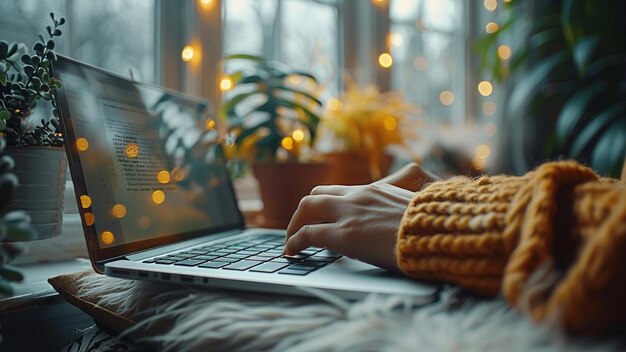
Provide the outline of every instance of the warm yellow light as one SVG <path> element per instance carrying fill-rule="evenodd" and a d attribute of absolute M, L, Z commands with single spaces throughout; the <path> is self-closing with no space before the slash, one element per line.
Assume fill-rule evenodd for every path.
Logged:
<path fill-rule="evenodd" d="M 497 0 L 484 0 L 483 4 L 486 10 L 491 11 L 495 11 L 497 7 Z"/>
<path fill-rule="evenodd" d="M 181 57 L 183 61 L 188 62 L 192 60 L 194 56 L 194 49 L 192 46 L 188 45 L 184 47 L 181 53 Z"/>
<path fill-rule="evenodd" d="M 208 10 L 212 9 L 215 5 L 216 1 L 214 0 L 200 0 L 200 3 L 201 7 L 207 10 Z"/>
<path fill-rule="evenodd" d="M 497 50 L 497 53 L 500 59 L 505 60 L 509 59 L 511 55 L 511 50 L 509 46 L 505 45 L 500 45 Z"/>
<path fill-rule="evenodd" d="M 115 239 L 115 237 L 113 233 L 109 231 L 103 231 L 101 234 L 101 240 L 105 245 L 109 245 L 113 243 Z"/>
<path fill-rule="evenodd" d="M 486 159 L 490 156 L 491 152 L 491 151 L 490 147 L 486 144 L 481 144 L 475 147 L 475 154 L 476 158 L 482 159 Z"/>
<path fill-rule="evenodd" d="M 376 5 L 380 6 L 384 5 L 387 1 L 388 0 L 372 0 L 372 3 Z"/>
<path fill-rule="evenodd" d="M 92 201 L 90 197 L 86 195 L 81 195 L 80 198 L 80 200 L 82 208 L 86 209 L 90 207 L 92 203 Z"/>
<path fill-rule="evenodd" d="M 493 88 L 492 84 L 488 81 L 481 81 L 478 85 L 477 87 L 479 92 L 482 96 L 488 96 L 492 94 Z"/>
<path fill-rule="evenodd" d="M 509 3 L 513 0 L 502 0 L 506 3 Z"/>
<path fill-rule="evenodd" d="M 93 213 L 90 212 L 86 212 L 83 214 L 85 223 L 88 226 L 92 226 L 95 222 L 95 217 Z"/>
<path fill-rule="evenodd" d="M 293 149 L 293 139 L 290 137 L 284 137 L 281 142 L 281 146 L 286 150 L 289 150 Z"/>
<path fill-rule="evenodd" d="M 386 52 L 379 55 L 378 61 L 381 67 L 386 68 L 388 68 L 392 66 L 393 64 L 393 60 L 392 56 L 388 53 L 387 54 Z"/>
<path fill-rule="evenodd" d="M 497 126 L 495 123 L 491 122 L 488 123 L 483 126 L 483 131 L 486 136 L 490 137 L 494 136 L 497 132 Z"/>
<path fill-rule="evenodd" d="M 485 29 L 486 33 L 491 34 L 495 33 L 499 30 L 499 26 L 497 23 L 493 22 L 489 22 L 485 27 Z"/>
<path fill-rule="evenodd" d="M 128 143 L 125 147 L 125 155 L 129 158 L 135 158 L 138 156 L 139 152 L 139 146 L 135 143 Z"/>
<path fill-rule="evenodd" d="M 419 70 L 425 70 L 428 66 L 428 61 L 425 57 L 421 56 L 419 56 L 414 59 L 414 66 Z"/>
<path fill-rule="evenodd" d="M 292 132 L 292 136 L 293 140 L 297 141 L 298 142 L 302 141 L 304 138 L 304 132 L 301 130 L 297 129 Z"/>
<path fill-rule="evenodd" d="M 210 118 L 206 120 L 206 126 L 207 130 L 211 130 L 215 128 L 216 126 L 216 121 L 214 119 Z"/>
<path fill-rule="evenodd" d="M 479 171 L 484 169 L 486 165 L 486 160 L 484 159 L 476 158 L 476 157 L 472 159 L 472 166 L 474 169 L 479 170 Z"/>
<path fill-rule="evenodd" d="M 168 171 L 164 170 L 157 172 L 157 179 L 160 183 L 165 184 L 169 183 L 170 181 L 170 174 Z"/>
<path fill-rule="evenodd" d="M 397 126 L 397 122 L 395 118 L 391 116 L 388 116 L 384 118 L 383 121 L 384 128 L 390 131 L 391 131 L 395 130 Z"/>
<path fill-rule="evenodd" d="M 155 190 L 152 194 L 152 201 L 156 204 L 162 204 L 165 200 L 165 194 L 163 191 L 159 190 Z"/>
<path fill-rule="evenodd" d="M 137 224 L 138 226 L 141 230 L 145 230 L 149 228 L 151 224 L 150 218 L 146 216 L 141 216 L 137 219 Z"/>
<path fill-rule="evenodd" d="M 219 84 L 220 90 L 224 92 L 229 90 L 233 88 L 233 82 L 231 78 L 229 77 L 225 77 L 221 79 Z"/>
<path fill-rule="evenodd" d="M 87 151 L 89 147 L 89 143 L 87 139 L 81 137 L 76 140 L 76 146 L 78 150 L 82 152 Z"/>
<path fill-rule="evenodd" d="M 439 96 L 440 103 L 446 106 L 450 106 L 454 101 L 454 96 L 452 92 L 447 90 L 443 91 L 442 91 Z"/>
<path fill-rule="evenodd" d="M 127 211 L 126 207 L 122 204 L 115 204 L 112 209 L 112 213 L 115 218 L 123 218 L 126 216 L 127 212 Z"/>
<path fill-rule="evenodd" d="M 404 36 L 400 33 L 392 33 L 390 36 L 390 41 L 391 45 L 396 46 L 402 46 L 404 42 Z"/>
<path fill-rule="evenodd" d="M 328 109 L 331 110 L 338 110 L 341 108 L 342 104 L 340 100 L 336 98 L 332 98 L 328 100 Z"/>
<path fill-rule="evenodd" d="M 487 101 L 482 104 L 482 110 L 484 115 L 487 116 L 492 116 L 494 115 L 496 111 L 496 104 L 490 101 Z"/>

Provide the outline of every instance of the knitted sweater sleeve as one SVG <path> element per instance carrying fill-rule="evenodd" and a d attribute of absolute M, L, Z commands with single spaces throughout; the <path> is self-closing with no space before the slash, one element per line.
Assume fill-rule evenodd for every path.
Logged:
<path fill-rule="evenodd" d="M 576 333 L 598 331 L 620 325 L 626 326 L 626 262 L 623 258 L 626 251 L 626 186 L 616 180 L 602 179 L 591 170 L 575 162 L 553 162 L 544 164 L 534 171 L 523 176 L 486 176 L 475 179 L 457 178 L 433 183 L 415 195 L 404 214 L 397 237 L 396 254 L 398 267 L 408 276 L 421 279 L 454 283 L 481 294 L 493 296 L 501 294 L 513 305 L 524 308 L 538 322 L 550 317 L 559 316 L 567 330 Z"/>

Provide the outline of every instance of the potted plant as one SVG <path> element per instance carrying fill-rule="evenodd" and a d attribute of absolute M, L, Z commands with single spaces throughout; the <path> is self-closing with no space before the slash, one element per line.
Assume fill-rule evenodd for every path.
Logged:
<path fill-rule="evenodd" d="M 315 88 L 317 81 L 313 76 L 305 72 L 291 70 L 280 64 L 258 56 L 239 54 L 226 57 L 224 62 L 242 61 L 249 64 L 244 68 L 228 75 L 233 84 L 233 89 L 226 94 L 224 102 L 220 110 L 221 117 L 228 120 L 230 145 L 226 146 L 227 156 L 234 161 L 230 165 L 245 163 L 252 166 L 253 173 L 259 182 L 266 226 L 286 226 L 301 198 L 308 194 L 315 185 L 324 183 L 329 165 L 313 161 L 311 146 L 315 140 L 320 119 L 318 112 L 322 105 L 321 101 L 305 85 Z"/>
<path fill-rule="evenodd" d="M 325 158 L 332 164 L 331 182 L 337 184 L 366 184 L 385 176 L 389 171 L 392 161 L 387 149 L 391 145 L 404 145 L 405 138 L 402 126 L 409 114 L 416 109 L 405 101 L 400 93 L 390 91 L 382 93 L 376 86 L 361 87 L 352 82 L 348 82 L 347 89 L 338 100 L 330 100 L 325 113 L 326 117 L 322 122 L 322 130 L 328 135 L 332 145 L 331 151 L 325 154 Z"/>
<path fill-rule="evenodd" d="M 506 115 L 521 128 L 516 128 L 504 142 L 512 140 L 515 145 L 508 145 L 512 153 L 521 153 L 505 159 L 522 161 L 516 168 L 520 172 L 532 167 L 530 163 L 565 156 L 589 162 L 595 170 L 618 178 L 626 149 L 626 98 L 626 41 L 618 34 L 626 31 L 626 3 L 616 0 L 599 2 L 591 0 L 544 0 L 538 1 L 516 1 L 504 3 L 499 30 L 485 36 L 476 44 L 481 56 L 481 69 L 490 73 L 496 81 L 514 83 L 510 92 L 506 97 L 508 107 Z M 505 44 L 510 47 L 509 54 L 503 57 L 497 53 Z"/>
<path fill-rule="evenodd" d="M 47 27 L 47 37 L 39 33 L 39 40 L 33 46 L 31 55 L 24 44 L 9 43 L 0 40 L 0 134 L 5 138 L 8 145 L 7 152 L 15 161 L 14 173 L 22 180 L 9 206 L 10 209 L 24 209 L 32 219 L 32 223 L 39 235 L 35 238 L 48 238 L 60 234 L 63 209 L 63 195 L 65 183 L 66 158 L 62 145 L 63 141 L 57 120 L 58 114 L 54 106 L 53 93 L 61 87 L 61 82 L 52 76 L 50 66 L 56 57 L 54 52 L 55 44 L 54 38 L 63 34 L 60 28 L 65 22 L 64 18 L 57 18 L 51 13 L 52 25 Z M 48 110 L 52 106 L 52 117 L 48 116 L 42 101 L 47 103 Z"/>

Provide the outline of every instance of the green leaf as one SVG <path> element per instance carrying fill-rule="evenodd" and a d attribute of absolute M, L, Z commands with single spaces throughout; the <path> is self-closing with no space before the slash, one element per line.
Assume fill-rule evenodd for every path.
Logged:
<path fill-rule="evenodd" d="M 600 34 L 593 34 L 580 39 L 575 41 L 574 43 L 572 55 L 573 55 L 573 59 L 576 64 L 578 69 L 582 76 L 585 76 L 586 69 L 588 65 L 591 61 L 595 53 L 597 48 L 600 41 Z"/>
<path fill-rule="evenodd" d="M 10 118 L 11 115 L 9 111 L 3 110 L 1 111 L 0 112 L 0 119 L 5 120 L 9 118 Z"/>
<path fill-rule="evenodd" d="M 622 102 L 607 109 L 593 118 L 587 126 L 575 137 L 571 151 L 571 155 L 575 158 L 579 157 L 583 151 L 595 137 L 613 121 L 623 115 L 624 111 L 626 111 L 626 103 Z"/>
<path fill-rule="evenodd" d="M 0 295 L 9 296 L 10 296 L 14 293 L 13 289 L 8 281 L 1 278 L 0 279 Z"/>
<path fill-rule="evenodd" d="M 556 67 L 567 59 L 567 55 L 565 53 L 559 52 L 545 59 L 529 70 L 529 73 L 523 78 L 519 82 L 511 94 L 509 106 L 509 111 L 512 116 L 516 116 L 523 108 L 536 94 L 540 88 L 544 83 L 549 81 L 549 75 Z"/>
<path fill-rule="evenodd" d="M 19 282 L 23 280 L 24 278 L 23 276 L 16 267 L 9 265 L 3 265 L 5 266 L 0 266 L 0 276 L 10 281 Z"/>
<path fill-rule="evenodd" d="M 260 91 L 256 90 L 251 92 L 241 93 L 228 100 L 221 106 L 220 111 L 220 117 L 225 118 L 231 116 L 234 111 L 235 106 L 249 97 L 260 93 Z"/>
<path fill-rule="evenodd" d="M 622 119 L 614 122 L 599 139 L 592 153 L 592 165 L 594 169 L 603 174 L 607 174 L 615 177 L 619 177 L 622 163 L 623 163 L 626 156 L 626 120 Z"/>
<path fill-rule="evenodd" d="M 63 86 L 61 81 L 57 80 L 55 80 L 53 84 L 56 89 L 61 89 Z"/>
<path fill-rule="evenodd" d="M 239 85 L 240 84 L 260 83 L 265 81 L 265 78 L 255 74 L 256 75 L 249 75 L 240 77 L 235 83 Z"/>
<path fill-rule="evenodd" d="M 287 86 L 281 85 L 277 87 L 276 88 L 294 93 L 303 95 L 315 102 L 317 105 L 321 106 L 323 105 L 321 101 L 311 94 L 302 90 L 297 89 Z"/>
<path fill-rule="evenodd" d="M 600 82 L 585 88 L 582 90 L 576 93 L 566 102 L 561 111 L 557 120 L 556 127 L 558 142 L 562 144 L 567 140 L 582 117 L 585 113 L 587 107 L 594 98 L 605 91 L 606 87 L 606 83 Z"/>
<path fill-rule="evenodd" d="M 262 57 L 254 55 L 246 54 L 232 54 L 234 55 L 229 55 L 224 58 L 224 60 L 249 60 L 251 61 L 262 62 L 266 60 Z"/>

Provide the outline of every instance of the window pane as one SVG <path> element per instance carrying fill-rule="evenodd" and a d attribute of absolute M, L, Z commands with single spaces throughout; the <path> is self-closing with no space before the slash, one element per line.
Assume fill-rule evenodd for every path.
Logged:
<path fill-rule="evenodd" d="M 64 33 L 57 41 L 56 51 L 97 66 L 128 76 L 130 67 L 138 74 L 140 79 L 150 82 L 157 82 L 156 27 L 156 8 L 155 0 L 109 0 L 100 2 L 88 0 L 55 0 L 43 2 L 38 0 L 22 0 L 20 1 L 3 1 L 0 5 L 0 28 L 2 28 L 2 39 L 17 42 L 25 42 L 30 48 L 37 39 L 37 33 L 45 32 L 45 26 L 51 23 L 49 13 L 54 12 L 59 16 L 66 16 L 67 22 L 62 28 Z"/>

